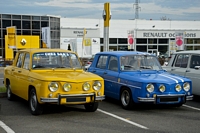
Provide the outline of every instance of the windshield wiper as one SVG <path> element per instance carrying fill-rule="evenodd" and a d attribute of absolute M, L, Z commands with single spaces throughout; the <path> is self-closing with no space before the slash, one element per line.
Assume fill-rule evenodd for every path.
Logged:
<path fill-rule="evenodd" d="M 140 66 L 140 68 L 145 69 L 152 69 L 152 67 L 150 66 Z"/>

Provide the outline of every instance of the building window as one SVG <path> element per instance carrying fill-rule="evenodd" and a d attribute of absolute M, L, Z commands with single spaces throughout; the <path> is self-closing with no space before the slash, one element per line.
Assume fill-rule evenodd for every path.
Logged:
<path fill-rule="evenodd" d="M 138 39 L 140 38 L 136 39 L 136 43 L 139 44 L 147 44 L 147 39 Z"/>
<path fill-rule="evenodd" d="M 41 27 L 48 27 L 49 26 L 49 22 L 41 22 Z"/>
<path fill-rule="evenodd" d="M 158 39 L 158 44 L 168 44 L 168 39 Z"/>
<path fill-rule="evenodd" d="M 12 23 L 13 26 L 16 26 L 17 29 L 21 29 L 21 20 L 13 20 Z"/>
<path fill-rule="evenodd" d="M 103 44 L 104 42 L 103 43 L 104 39 L 105 38 L 100 38 L 100 44 Z"/>
<path fill-rule="evenodd" d="M 148 39 L 148 44 L 157 44 L 157 39 Z"/>
<path fill-rule="evenodd" d="M 32 29 L 40 29 L 40 21 L 32 21 Z"/>
<path fill-rule="evenodd" d="M 12 15 L 12 19 L 21 19 L 21 15 Z"/>
<path fill-rule="evenodd" d="M 22 25 L 23 27 L 21 28 L 26 29 L 31 29 L 30 25 L 30 21 L 22 21 Z"/>
<path fill-rule="evenodd" d="M 2 24 L 3 28 L 10 27 L 11 25 L 11 20 L 2 20 Z"/>
<path fill-rule="evenodd" d="M 17 35 L 21 35 L 22 34 L 21 30 L 17 30 L 16 33 L 17 31 Z"/>
<path fill-rule="evenodd" d="M 22 30 L 22 35 L 31 35 L 31 34 L 30 30 Z"/>
<path fill-rule="evenodd" d="M 118 38 L 118 44 L 128 44 L 127 38 Z"/>
<path fill-rule="evenodd" d="M 40 16 L 32 16 L 32 20 L 40 20 Z"/>
<path fill-rule="evenodd" d="M 117 38 L 109 38 L 109 44 L 117 44 Z"/>
<path fill-rule="evenodd" d="M 30 20 L 32 18 L 29 16 L 22 16 L 22 19 Z"/>
<path fill-rule="evenodd" d="M 41 16 L 41 20 L 49 20 L 49 17 L 47 16 Z"/>
<path fill-rule="evenodd" d="M 38 30 L 32 30 L 32 35 L 40 35 L 40 31 Z"/>
<path fill-rule="evenodd" d="M 128 51 L 128 45 L 119 45 L 118 47 L 118 51 Z"/>
<path fill-rule="evenodd" d="M 191 38 L 186 40 L 186 44 L 200 44 L 200 39 L 199 38 L 197 39 L 195 38 Z"/>
<path fill-rule="evenodd" d="M 2 13 L 2 18 L 9 19 L 11 19 L 11 15 L 3 14 Z"/>
<path fill-rule="evenodd" d="M 147 52 L 147 46 L 145 45 L 139 45 L 141 46 L 136 46 L 136 51 L 145 52 Z"/>

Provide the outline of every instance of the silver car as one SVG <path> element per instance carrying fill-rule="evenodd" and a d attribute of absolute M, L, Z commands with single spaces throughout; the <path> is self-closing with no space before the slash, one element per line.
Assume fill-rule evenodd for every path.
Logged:
<path fill-rule="evenodd" d="M 192 89 L 194 95 L 200 95 L 200 86 L 199 88 L 200 80 L 200 50 L 195 50 L 191 51 L 184 51 L 177 52 L 173 54 L 172 54 L 171 58 L 167 66 L 163 66 L 163 69 L 167 70 L 169 72 L 180 75 L 184 76 L 191 79 L 192 81 L 192 85 L 193 91 Z"/>

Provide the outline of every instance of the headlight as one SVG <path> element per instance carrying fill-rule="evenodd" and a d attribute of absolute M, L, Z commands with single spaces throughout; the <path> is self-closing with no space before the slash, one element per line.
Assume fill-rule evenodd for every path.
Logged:
<path fill-rule="evenodd" d="M 72 87 L 71 84 L 67 83 L 66 82 L 63 86 L 64 91 L 70 91 Z"/>
<path fill-rule="evenodd" d="M 189 91 L 190 89 L 190 84 L 187 82 L 183 84 L 183 88 L 185 91 Z"/>
<path fill-rule="evenodd" d="M 87 82 L 85 82 L 82 87 L 83 87 L 84 92 L 85 91 L 88 91 L 90 88 L 90 84 Z"/>
<path fill-rule="evenodd" d="M 147 91 L 151 93 L 152 92 L 154 91 L 154 85 L 152 84 L 148 84 L 146 87 Z"/>
<path fill-rule="evenodd" d="M 51 82 L 48 86 L 50 91 L 54 92 L 57 91 L 59 86 L 57 82 Z"/>
<path fill-rule="evenodd" d="M 164 92 L 165 90 L 165 86 L 164 85 L 160 85 L 159 88 L 160 92 Z"/>
<path fill-rule="evenodd" d="M 178 83 L 175 87 L 176 91 L 179 92 L 180 92 L 182 88 L 181 87 Z"/>
<path fill-rule="evenodd" d="M 98 91 L 99 90 L 101 89 L 102 85 L 99 81 L 95 81 L 93 85 L 93 89 Z"/>

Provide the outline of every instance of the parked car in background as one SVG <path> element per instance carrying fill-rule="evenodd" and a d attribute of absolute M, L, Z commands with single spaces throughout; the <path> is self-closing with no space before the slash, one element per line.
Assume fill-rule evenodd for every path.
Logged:
<path fill-rule="evenodd" d="M 7 96 L 8 100 L 12 100 L 14 94 L 28 101 L 30 110 L 33 115 L 38 115 L 42 113 L 43 109 L 43 105 L 47 103 L 52 104 L 65 105 L 69 104 L 74 105 L 84 105 L 85 109 L 90 112 L 96 111 L 98 107 L 98 103 L 104 99 L 104 80 L 100 76 L 84 71 L 81 65 L 81 63 L 76 53 L 70 51 L 58 49 L 26 49 L 22 50 L 19 50 L 16 55 L 12 66 L 9 66 L 4 69 L 4 83 L 7 89 Z"/>
<path fill-rule="evenodd" d="M 0 67 L 4 67 L 12 65 L 13 61 L 0 61 Z"/>
<path fill-rule="evenodd" d="M 94 59 L 91 65 L 88 70 L 88 71 L 98 75 L 104 78 L 105 85 L 105 96 L 113 98 L 121 101 L 121 104 L 124 109 L 128 109 L 133 107 L 134 103 L 166 104 L 174 105 L 176 106 L 180 106 L 188 100 L 192 100 L 193 97 L 192 92 L 192 85 L 191 80 L 182 76 L 178 76 L 167 72 L 163 70 L 156 56 L 148 53 L 133 51 L 113 51 L 111 52 L 101 52 L 96 54 Z"/>
<path fill-rule="evenodd" d="M 192 93 L 196 95 L 200 95 L 200 89 L 199 85 L 200 77 L 200 50 L 196 50 L 192 51 L 182 51 L 174 53 L 171 58 L 167 66 L 163 67 L 163 69 L 164 69 L 171 73 L 181 75 L 185 77 L 190 78 L 192 81 L 192 85 L 193 89 Z"/>

